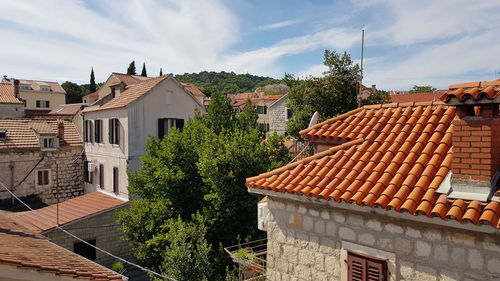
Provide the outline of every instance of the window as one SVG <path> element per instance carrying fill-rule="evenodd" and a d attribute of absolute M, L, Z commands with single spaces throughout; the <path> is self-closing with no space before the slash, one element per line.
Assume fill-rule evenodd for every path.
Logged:
<path fill-rule="evenodd" d="M 40 89 L 40 91 L 46 92 L 50 92 L 50 87 L 48 86 L 41 86 Z"/>
<path fill-rule="evenodd" d="M 30 90 L 31 89 L 29 85 L 23 84 L 20 85 L 20 90 Z"/>
<path fill-rule="evenodd" d="M 119 119 L 115 118 L 111 118 L 113 119 L 109 119 L 109 143 L 112 144 L 119 144 L 120 134 L 120 126 Z"/>
<path fill-rule="evenodd" d="M 286 109 L 287 113 L 287 119 L 288 119 L 292 118 L 293 114 L 291 110 L 288 108 Z"/>
<path fill-rule="evenodd" d="M 158 119 L 158 138 L 161 139 L 166 135 L 167 135 L 170 129 L 172 128 L 176 128 L 180 130 L 181 132 L 183 129 L 184 123 L 184 119 L 168 118 L 160 118 L 162 119 Z"/>
<path fill-rule="evenodd" d="M 103 121 L 101 120 L 96 120 L 94 121 L 95 133 L 95 138 L 94 138 L 96 143 L 101 143 L 103 142 L 102 133 L 103 129 L 102 127 Z"/>
<path fill-rule="evenodd" d="M 85 120 L 84 125 L 84 141 L 87 142 L 92 142 L 92 136 L 93 128 L 92 124 L 93 125 L 91 120 Z"/>
<path fill-rule="evenodd" d="M 0 141 L 5 141 L 7 138 L 6 134 L 6 130 L 0 130 Z"/>
<path fill-rule="evenodd" d="M 36 107 L 39 108 L 49 108 L 50 106 L 50 102 L 45 100 L 37 100 L 36 103 Z"/>
<path fill-rule="evenodd" d="M 119 192 L 119 171 L 118 167 L 113 167 L 113 192 L 116 194 L 120 193 Z"/>
<path fill-rule="evenodd" d="M 96 249 L 93 247 L 83 242 L 75 242 L 73 246 L 74 250 L 72 251 L 77 254 L 90 260 L 95 260 L 96 258 Z M 91 239 L 93 240 L 87 240 L 86 242 L 94 246 L 96 245 L 96 239 Z"/>
<path fill-rule="evenodd" d="M 84 181 L 88 183 L 92 183 L 93 181 L 92 167 L 93 167 L 92 163 L 89 161 L 84 161 Z"/>
<path fill-rule="evenodd" d="M 348 252 L 347 262 L 348 268 L 348 281 L 387 281 L 387 262 L 384 260 L 372 258 L 364 255 L 356 254 L 352 252 Z"/>
<path fill-rule="evenodd" d="M 257 114 L 267 114 L 267 106 L 257 106 Z"/>
<path fill-rule="evenodd" d="M 41 170 L 37 171 L 36 185 L 39 186 L 46 186 L 50 184 L 50 175 L 49 170 Z"/>
<path fill-rule="evenodd" d="M 169 91 L 168 93 L 167 91 L 167 97 L 166 95 L 167 99 L 167 104 L 172 104 L 173 102 L 173 92 Z"/>
<path fill-rule="evenodd" d="M 43 149 L 55 149 L 58 145 L 57 146 L 57 141 L 56 137 L 41 137 L 40 139 L 41 145 Z"/>
<path fill-rule="evenodd" d="M 259 123 L 258 126 L 259 124 L 259 129 L 263 132 L 268 132 L 269 130 L 269 124 L 267 123 Z"/>
<path fill-rule="evenodd" d="M 101 189 L 104 189 L 104 166 L 105 165 L 101 164 L 99 166 L 99 185 Z"/>

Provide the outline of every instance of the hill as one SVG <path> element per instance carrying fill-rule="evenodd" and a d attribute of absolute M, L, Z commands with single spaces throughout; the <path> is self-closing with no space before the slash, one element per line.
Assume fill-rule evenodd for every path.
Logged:
<path fill-rule="evenodd" d="M 198 73 L 187 73 L 180 75 L 175 75 L 175 78 L 180 81 L 191 82 L 197 86 L 208 96 L 215 92 L 221 92 L 225 94 L 234 93 L 250 92 L 255 90 L 255 88 L 264 86 L 270 84 L 280 83 L 282 81 L 270 77 L 266 77 L 248 74 L 236 74 L 233 72 L 210 72 L 205 71 Z"/>

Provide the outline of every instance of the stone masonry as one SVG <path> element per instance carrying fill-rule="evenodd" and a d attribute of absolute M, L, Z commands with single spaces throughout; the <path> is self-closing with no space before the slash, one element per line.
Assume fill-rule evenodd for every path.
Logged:
<path fill-rule="evenodd" d="M 27 150 L 18 150 L 12 149 L 7 152 L 0 152 L 0 181 L 8 188 L 14 191 L 17 196 L 22 197 L 33 195 L 38 196 L 42 202 L 50 205 L 57 202 L 57 195 L 60 202 L 83 194 L 84 189 L 83 182 L 83 159 L 81 155 L 82 147 L 61 147 L 53 151 Z M 36 170 L 50 170 L 50 184 L 46 186 L 36 186 Z M 11 195 L 1 187 L 0 190 L 0 200 L 10 199 Z"/>
<path fill-rule="evenodd" d="M 269 119 L 270 133 L 274 133 L 275 132 L 279 134 L 285 134 L 286 132 L 287 113 L 286 102 L 286 97 L 279 100 L 276 103 L 269 107 L 270 121 Z"/>
<path fill-rule="evenodd" d="M 119 230 L 119 226 L 117 222 L 116 210 L 119 210 L 127 206 L 107 211 L 94 216 L 88 217 L 62 227 L 75 235 L 85 240 L 96 239 L 96 246 L 117 256 L 130 261 L 135 261 L 130 242 L 124 239 L 124 233 Z M 74 243 L 79 241 L 57 229 L 48 231 L 44 233 L 52 242 L 71 251 L 74 251 Z M 112 264 L 120 261 L 99 251 L 96 251 L 96 258 L 95 262 L 110 268 Z"/>
<path fill-rule="evenodd" d="M 475 232 L 420 222 L 408 221 L 370 213 L 359 213 L 329 206 L 278 198 L 269 197 L 268 205 L 269 213 L 267 224 L 268 247 L 267 262 L 267 280 L 277 281 L 310 280 L 341 280 L 341 271 L 343 260 L 341 260 L 342 244 L 347 242 L 395 254 L 395 272 L 398 278 L 390 280 L 421 281 L 445 281 L 460 280 L 465 281 L 500 280 L 500 235 Z"/>

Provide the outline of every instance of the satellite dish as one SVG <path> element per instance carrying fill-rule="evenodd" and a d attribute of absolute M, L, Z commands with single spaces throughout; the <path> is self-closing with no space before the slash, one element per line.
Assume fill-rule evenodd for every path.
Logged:
<path fill-rule="evenodd" d="M 317 111 L 313 114 L 308 127 L 309 128 L 315 125 L 316 124 L 317 124 L 319 117 L 319 111 L 318 113 Z"/>

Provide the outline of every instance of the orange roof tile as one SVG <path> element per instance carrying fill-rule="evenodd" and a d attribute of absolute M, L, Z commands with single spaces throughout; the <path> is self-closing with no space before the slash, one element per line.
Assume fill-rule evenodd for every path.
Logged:
<path fill-rule="evenodd" d="M 151 89 L 162 81 L 171 77 L 173 75 L 165 75 L 160 77 L 154 78 L 150 78 L 146 80 L 133 84 L 127 87 L 127 89 L 111 100 L 100 107 L 87 111 L 95 111 L 99 110 L 117 108 L 124 107 L 131 103 L 151 90 Z"/>
<path fill-rule="evenodd" d="M 53 110 L 49 112 L 49 114 L 58 115 L 74 115 L 78 113 L 82 108 L 87 106 L 87 104 L 85 103 L 76 103 L 74 104 L 63 104 L 56 106 Z"/>
<path fill-rule="evenodd" d="M 442 92 L 428 92 L 426 93 L 416 93 L 404 94 L 390 95 L 390 98 L 391 102 L 396 103 L 417 102 L 427 102 L 438 101 L 440 96 L 444 93 Z"/>
<path fill-rule="evenodd" d="M 128 202 L 105 194 L 100 192 L 94 192 L 92 193 L 81 196 L 59 203 L 59 225 L 63 225 L 77 220 L 109 210 L 128 204 Z M 34 232 L 44 232 L 52 229 L 57 226 L 57 205 L 51 205 L 46 207 L 18 215 L 12 218 L 14 222 Z"/>
<path fill-rule="evenodd" d="M 0 119 L 0 130 L 6 130 L 7 139 L 3 141 L 0 141 L 0 149 L 23 149 L 27 148 L 31 149 L 36 148 L 40 148 L 40 146 L 37 134 L 57 134 L 57 120 L 55 119 L 50 120 L 36 119 Z M 77 146 L 82 146 L 83 144 L 81 139 L 75 126 L 72 122 L 65 120 L 64 123 L 64 142 L 60 145 Z"/>
<path fill-rule="evenodd" d="M 98 98 L 98 96 L 99 96 L 97 92 L 92 92 L 94 93 L 91 93 L 82 97 L 83 98 L 91 99 L 92 98 Z"/>
<path fill-rule="evenodd" d="M 32 80 L 27 80 L 19 79 L 21 85 L 25 85 L 29 86 L 30 90 L 33 91 L 40 91 L 42 86 L 49 86 L 50 88 L 50 92 L 61 93 L 67 94 L 66 93 L 63 87 L 57 82 L 44 81 Z M 5 78 L 4 77 L 3 82 L 13 84 L 15 79 L 11 78 Z M 25 90 L 20 90 L 23 91 Z"/>
<path fill-rule="evenodd" d="M 7 104 L 22 104 L 23 102 L 17 98 L 16 99 L 14 91 L 14 87 L 12 84 L 8 83 L 2 83 L 4 82 L 0 83 L 0 104 L 4 103 Z"/>
<path fill-rule="evenodd" d="M 499 80 L 479 82 L 472 82 L 460 84 L 450 85 L 449 90 L 444 93 L 440 98 L 443 102 L 448 102 L 453 99 L 455 99 L 461 102 L 471 99 L 476 101 L 484 98 L 487 99 L 492 100 L 500 97 L 500 78 Z"/>
<path fill-rule="evenodd" d="M 180 81 L 180 84 L 184 87 L 192 94 L 195 96 L 200 96 L 204 97 L 205 95 L 198 87 L 193 84 L 188 82 L 184 82 Z"/>
<path fill-rule="evenodd" d="M 125 84 L 127 86 L 129 86 L 137 83 L 143 81 L 148 80 L 153 78 L 136 75 L 132 75 L 120 73 L 113 72 L 112 74 Z"/>
<path fill-rule="evenodd" d="M 25 270 L 37 271 L 41 277 L 44 275 L 67 276 L 78 279 L 109 281 L 114 280 L 127 280 L 123 276 L 52 243 L 45 237 L 33 233 L 5 217 L 0 217 L 0 264 L 4 265 L 13 266 Z"/>
<path fill-rule="evenodd" d="M 443 105 L 442 102 L 378 105 L 365 106 L 325 121 L 301 132 L 303 139 L 334 140 L 342 144 L 302 160 L 246 180 L 247 187 L 251 189 L 255 188 L 310 197 L 371 207 L 378 207 L 418 215 L 435 216 L 445 219 L 452 219 L 461 222 L 471 222 L 475 224 L 488 224 L 500 229 L 500 203 L 494 202 L 486 203 L 475 201 L 452 200 L 436 192 L 451 168 L 452 150 L 452 121 L 455 116 L 456 107 Z"/>

